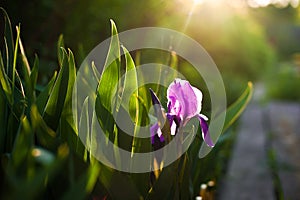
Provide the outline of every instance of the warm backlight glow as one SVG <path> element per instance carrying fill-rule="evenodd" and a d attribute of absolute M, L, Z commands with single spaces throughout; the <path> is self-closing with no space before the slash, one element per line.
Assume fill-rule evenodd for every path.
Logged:
<path fill-rule="evenodd" d="M 289 4 L 293 7 L 297 7 L 299 4 L 299 0 L 248 0 L 248 5 L 251 7 L 257 8 L 258 7 L 265 7 L 270 5 L 274 5 L 278 7 L 285 7 L 289 5 Z"/>
<path fill-rule="evenodd" d="M 204 2 L 204 0 L 193 0 L 194 4 L 196 5 L 200 4 Z"/>

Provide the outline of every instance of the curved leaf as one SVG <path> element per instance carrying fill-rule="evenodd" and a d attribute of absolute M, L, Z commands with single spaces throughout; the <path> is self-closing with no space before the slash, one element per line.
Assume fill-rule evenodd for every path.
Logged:
<path fill-rule="evenodd" d="M 53 88 L 57 75 L 57 72 L 55 72 L 53 76 L 50 81 L 49 81 L 47 85 L 43 90 L 38 96 L 36 100 L 36 102 L 39 113 L 43 114 L 49 97 Z"/>
<path fill-rule="evenodd" d="M 1 86 L 8 101 L 11 106 L 13 104 L 13 100 L 12 91 L 9 81 L 9 80 L 5 71 L 4 64 L 2 58 L 1 51 L 0 54 L 0 80 Z"/>
<path fill-rule="evenodd" d="M 99 82 L 98 89 L 98 94 L 97 99 L 98 97 L 102 104 L 109 112 L 113 109 L 111 104 L 113 100 L 111 99 L 115 97 L 115 92 L 118 92 L 118 84 L 120 76 L 120 63 L 121 65 L 120 47 L 119 40 L 117 30 L 115 23 L 111 20 L 112 32 L 112 34 L 109 48 L 104 68 Z M 118 98 L 116 98 L 115 101 L 116 102 Z"/>
<path fill-rule="evenodd" d="M 222 134 L 223 133 L 235 122 L 245 109 L 252 97 L 253 93 L 253 84 L 250 82 L 249 82 L 247 87 L 243 93 L 237 100 L 238 101 L 234 102 L 226 111 L 223 111 L 227 113 L 226 114 L 224 125 L 222 130 Z M 205 156 L 210 152 L 212 148 L 207 146 L 206 144 L 202 144 L 202 145 L 199 152 L 199 158 L 203 158 Z M 222 120 L 221 117 L 216 117 L 215 122 L 216 123 L 218 123 Z M 212 138 L 214 142 L 217 141 L 218 138 Z M 222 113 L 221 115 L 218 116 L 222 116 Z"/>
<path fill-rule="evenodd" d="M 2 55 L 4 56 L 3 59 L 5 65 L 6 63 L 6 70 L 5 70 L 9 77 L 11 78 L 11 76 L 9 76 L 13 73 L 11 72 L 12 68 L 10 66 L 14 65 L 13 64 L 14 44 L 13 35 L 12 31 L 11 24 L 9 17 L 6 11 L 1 7 L 0 8 L 4 18 L 4 42 L 6 51 L 6 55 Z M 2 38 L 1 39 L 2 41 Z"/>
<path fill-rule="evenodd" d="M 68 58 L 67 53 L 64 49 L 62 49 L 64 57 L 63 59 L 63 63 L 56 79 L 52 90 L 51 91 L 48 101 L 47 101 L 43 115 L 43 117 L 48 126 L 54 130 L 57 130 L 59 124 L 59 120 L 64 106 L 65 101 L 68 88 L 69 74 Z"/>

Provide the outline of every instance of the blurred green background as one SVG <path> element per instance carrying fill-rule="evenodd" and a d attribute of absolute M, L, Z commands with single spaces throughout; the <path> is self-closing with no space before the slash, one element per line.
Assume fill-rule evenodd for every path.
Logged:
<path fill-rule="evenodd" d="M 299 86 L 299 62 L 300 42 L 299 9 L 297 0 L 275 1 L 280 3 L 271 4 L 272 1 L 260 0 L 235 0 L 231 1 L 221 0 L 210 1 L 200 0 L 143 0 L 92 0 L 88 1 L 78 0 L 69 0 L 63 1 L 53 0 L 29 1 L 25 3 L 20 0 L 9 1 L 5 0 L 1 5 L 6 9 L 10 16 L 13 24 L 21 23 L 22 38 L 28 56 L 33 59 L 36 52 L 39 56 L 41 61 L 41 74 L 38 82 L 43 85 L 57 68 L 56 57 L 56 44 L 59 34 L 64 34 L 66 46 L 70 47 L 74 53 L 78 67 L 83 58 L 99 43 L 110 36 L 110 30 L 109 19 L 113 19 L 117 25 L 119 32 L 138 27 L 155 26 L 170 28 L 184 33 L 196 40 L 205 48 L 212 57 L 222 73 L 226 87 L 229 105 L 240 94 L 247 81 L 265 80 L 269 97 L 274 98 L 293 100 L 300 100 L 300 95 L 294 92 Z M 194 77 L 191 72 L 190 81 L 197 85 L 198 77 Z M 183 72 L 189 73 L 189 69 L 183 65 L 179 66 Z"/>

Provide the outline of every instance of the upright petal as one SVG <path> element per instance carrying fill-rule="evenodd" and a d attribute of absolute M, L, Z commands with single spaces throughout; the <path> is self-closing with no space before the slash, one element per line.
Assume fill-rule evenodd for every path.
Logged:
<path fill-rule="evenodd" d="M 210 137 L 208 126 L 207 121 L 206 123 L 207 118 L 206 116 L 199 114 L 197 116 L 199 120 L 202 131 L 202 135 L 203 139 L 208 146 L 213 147 L 214 147 L 214 144 Z"/>
<path fill-rule="evenodd" d="M 153 106 L 154 105 L 159 104 L 157 105 L 161 105 L 161 104 L 158 98 L 152 89 L 151 88 L 149 89 L 151 96 Z"/>
<path fill-rule="evenodd" d="M 193 117 L 200 112 L 201 108 L 201 104 L 202 96 L 201 91 L 197 89 L 192 87 L 188 81 L 179 79 L 175 79 L 169 86 L 167 91 L 168 105 L 169 113 L 172 115 L 176 115 L 180 117 L 182 119 L 192 118 Z"/>
<path fill-rule="evenodd" d="M 194 92 L 194 93 L 196 96 L 198 105 L 197 110 L 196 114 L 197 112 L 197 114 L 201 112 L 202 106 L 202 100 L 203 96 L 201 91 L 197 88 L 192 86 L 192 88 Z"/>

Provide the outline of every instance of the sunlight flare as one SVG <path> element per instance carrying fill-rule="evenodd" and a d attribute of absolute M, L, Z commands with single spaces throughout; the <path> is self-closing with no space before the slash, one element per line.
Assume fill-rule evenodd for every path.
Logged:
<path fill-rule="evenodd" d="M 273 5 L 277 7 L 285 7 L 289 5 L 290 5 L 295 8 L 299 5 L 299 0 L 248 0 L 248 5 L 251 7 L 256 8 L 261 7 L 265 7 L 271 5 Z"/>

